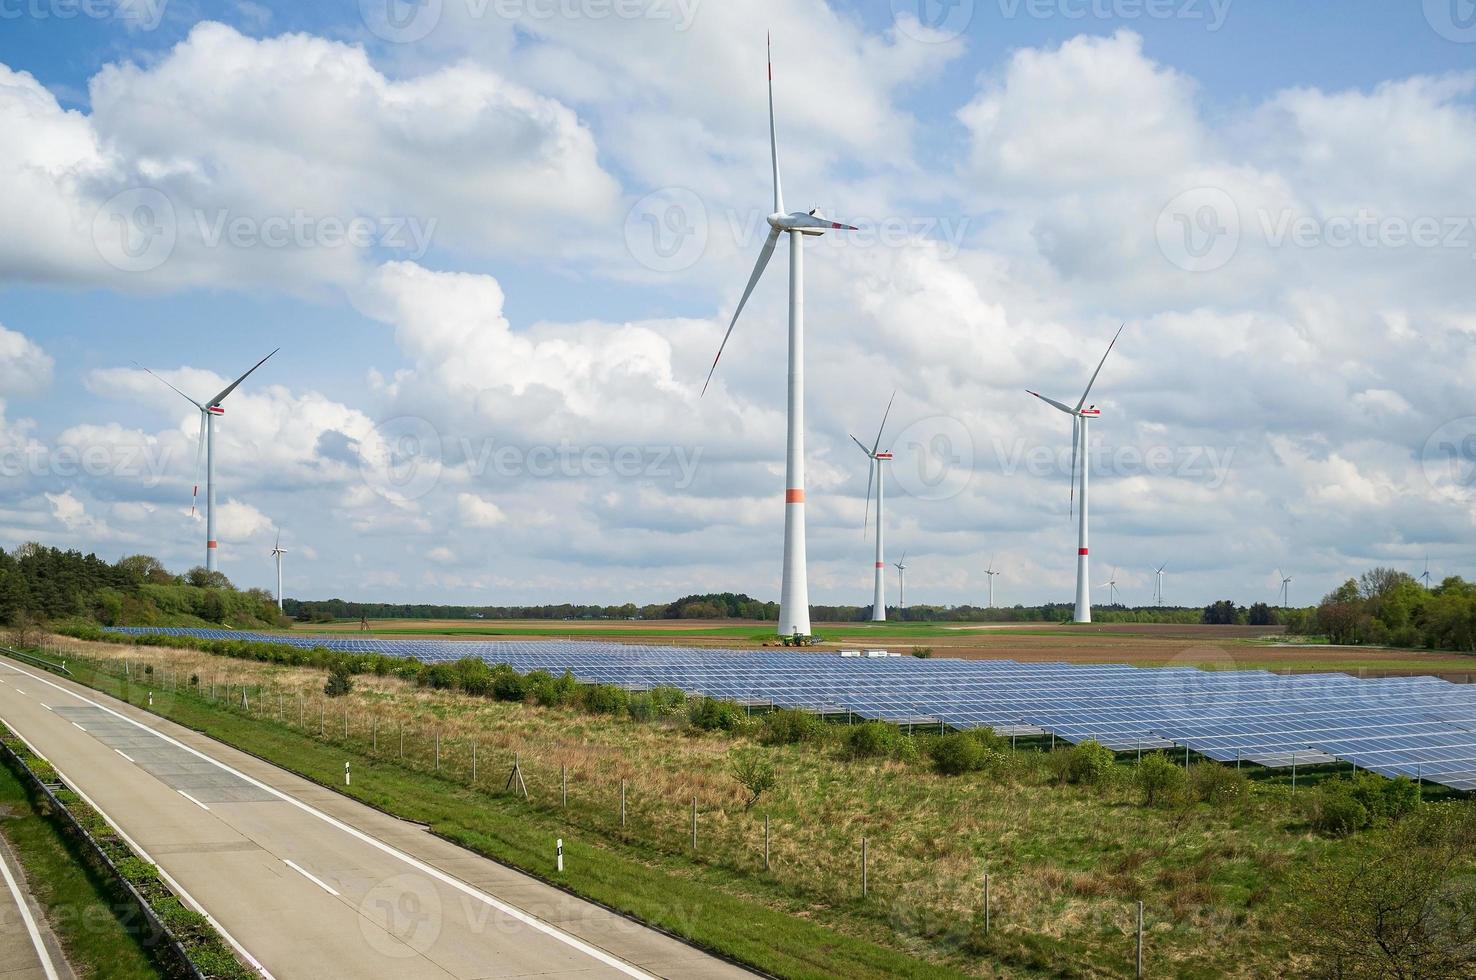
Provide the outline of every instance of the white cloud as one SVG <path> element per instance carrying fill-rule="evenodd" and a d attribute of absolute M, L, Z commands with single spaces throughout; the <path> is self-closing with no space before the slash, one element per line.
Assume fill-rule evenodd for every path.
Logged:
<path fill-rule="evenodd" d="M 458 517 L 462 524 L 475 528 L 490 528 L 502 524 L 507 520 L 507 516 L 495 502 L 471 493 L 462 493 L 457 495 Z"/>
<path fill-rule="evenodd" d="M 54 363 L 52 358 L 44 349 L 21 333 L 7 329 L 0 324 L 0 399 L 39 394 L 50 385 Z"/>

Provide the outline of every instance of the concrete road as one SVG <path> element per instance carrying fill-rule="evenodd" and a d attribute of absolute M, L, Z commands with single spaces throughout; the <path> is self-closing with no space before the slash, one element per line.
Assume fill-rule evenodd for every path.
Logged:
<path fill-rule="evenodd" d="M 25 886 L 25 875 L 4 839 L 0 836 L 0 980 L 73 980 L 73 975 L 47 926 L 41 910 L 30 896 Z"/>
<path fill-rule="evenodd" d="M 669 977 L 738 977 L 750 974 L 658 933 L 448 843 L 425 832 L 139 709 L 35 668 L 0 657 L 0 720 L 55 766 L 64 781 L 98 809 L 161 874 L 181 898 L 210 917 L 245 960 L 269 978 L 338 978 Z"/>

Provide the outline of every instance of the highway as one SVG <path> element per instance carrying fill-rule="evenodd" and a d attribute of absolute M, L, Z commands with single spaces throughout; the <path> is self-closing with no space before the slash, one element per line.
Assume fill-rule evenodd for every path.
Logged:
<path fill-rule="evenodd" d="M 72 980 L 73 975 L 49 933 L 40 909 L 35 906 L 24 886 L 24 874 L 3 840 L 0 838 L 0 980 Z"/>
<path fill-rule="evenodd" d="M 150 862 L 184 901 L 209 917 L 243 958 L 266 978 L 341 978 L 666 977 L 750 977 L 750 973 L 435 837 L 419 826 L 405 823 L 173 723 L 36 668 L 0 657 L 0 720 L 53 765 L 63 780 L 99 811 Z"/>

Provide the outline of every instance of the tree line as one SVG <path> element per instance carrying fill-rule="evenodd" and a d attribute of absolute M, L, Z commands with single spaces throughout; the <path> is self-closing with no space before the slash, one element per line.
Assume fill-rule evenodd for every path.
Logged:
<path fill-rule="evenodd" d="M 1476 585 L 1455 575 L 1428 589 L 1408 573 L 1385 567 L 1377 567 L 1347 581 L 1324 597 L 1316 608 L 1288 623 L 1291 632 L 1325 635 L 1331 643 L 1437 649 L 1476 653 Z"/>

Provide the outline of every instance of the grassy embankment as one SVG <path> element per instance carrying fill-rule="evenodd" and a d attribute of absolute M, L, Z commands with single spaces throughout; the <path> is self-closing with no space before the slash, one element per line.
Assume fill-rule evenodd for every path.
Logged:
<path fill-rule="evenodd" d="M 1333 854 L 1337 844 L 1312 833 L 1286 786 L 1266 781 L 1228 800 L 1143 807 L 1127 765 L 1101 786 L 1060 785 L 1034 753 L 992 775 L 940 776 L 917 755 L 917 739 L 880 758 L 848 759 L 833 728 L 814 744 L 760 746 L 747 734 L 694 734 L 675 720 L 644 723 L 421 689 L 392 678 L 360 677 L 353 695 L 325 702 L 320 672 L 218 658 L 191 651 L 127 648 L 136 679 L 146 663 L 157 669 L 146 684 L 126 684 L 106 672 L 90 683 L 141 704 L 147 691 L 196 674 L 201 692 L 156 697 L 156 711 L 332 786 L 339 783 L 345 758 L 354 762 L 353 794 L 508 863 L 550 877 L 552 838 L 564 836 L 570 869 L 564 885 L 779 975 L 936 975 L 942 969 L 979 974 L 1119 976 L 1131 965 L 1131 905 L 1141 898 L 1148 908 L 1148 961 L 1153 970 L 1183 976 L 1250 976 L 1284 972 L 1295 954 L 1286 930 L 1290 870 Z M 730 769 L 736 756 L 756 753 L 775 767 L 776 786 L 750 809 Z M 519 754 L 532 797 L 526 802 L 501 790 L 514 752 Z M 982 932 L 980 884 L 989 871 L 994 903 L 991 933 Z M 868 897 L 859 897 L 859 841 L 869 839 Z M 762 868 L 764 818 L 772 833 L 772 868 Z M 692 797 L 699 801 L 698 848 L 691 850 Z M 239 711 L 239 685 L 264 688 L 248 697 L 249 713 Z M 560 770 L 570 771 L 568 808 L 560 806 Z M 627 781 L 627 818 L 619 816 L 620 780 Z"/>

